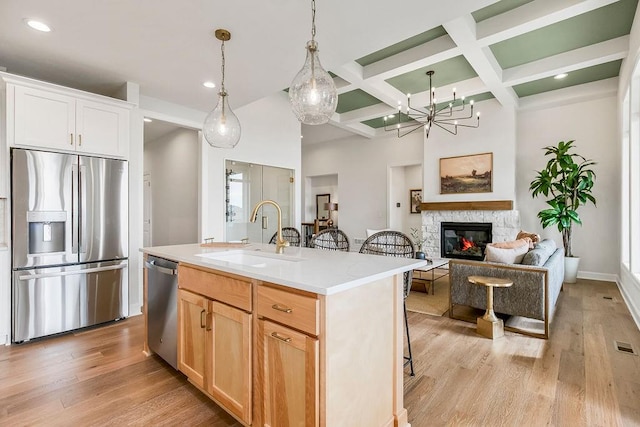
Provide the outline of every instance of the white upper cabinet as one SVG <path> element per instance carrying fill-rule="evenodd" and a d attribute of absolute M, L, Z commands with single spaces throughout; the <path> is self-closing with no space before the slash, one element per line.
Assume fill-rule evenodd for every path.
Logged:
<path fill-rule="evenodd" d="M 85 100 L 77 100 L 76 105 L 76 150 L 89 153 L 126 157 L 129 146 L 129 110 L 107 104 Z"/>
<path fill-rule="evenodd" d="M 7 117 L 8 141 L 10 146 L 22 146 L 110 157 L 128 158 L 130 127 L 130 106 L 124 102 L 82 92 L 69 90 L 69 95 L 58 87 L 52 90 L 31 85 L 7 84 Z"/>
<path fill-rule="evenodd" d="M 13 86 L 13 111 L 14 138 L 9 137 L 9 144 L 48 148 L 58 150 L 75 150 L 75 98 L 32 88 L 17 86 Z M 11 101 L 7 109 L 11 112 Z M 12 92 L 10 85 L 8 93 Z"/>

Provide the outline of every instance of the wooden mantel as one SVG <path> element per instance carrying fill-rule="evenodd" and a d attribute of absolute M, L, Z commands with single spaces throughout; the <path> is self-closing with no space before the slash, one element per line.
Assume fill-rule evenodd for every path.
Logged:
<path fill-rule="evenodd" d="M 452 202 L 424 202 L 420 204 L 421 211 L 434 211 L 457 210 L 513 210 L 513 200 L 497 200 L 495 201 L 474 201 Z"/>

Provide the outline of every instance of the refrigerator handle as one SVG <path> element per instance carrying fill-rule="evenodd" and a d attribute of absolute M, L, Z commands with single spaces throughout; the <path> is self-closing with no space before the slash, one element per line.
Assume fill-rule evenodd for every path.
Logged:
<path fill-rule="evenodd" d="M 72 253 L 77 254 L 78 252 L 78 245 L 79 241 L 78 230 L 79 229 L 78 224 L 79 219 L 78 212 L 78 200 L 79 196 L 78 181 L 78 165 L 73 163 L 72 168 L 72 210 L 71 225 Z"/>
<path fill-rule="evenodd" d="M 110 266 L 99 267 L 77 270 L 59 272 L 49 273 L 44 273 L 27 275 L 19 276 L 17 280 L 24 281 L 32 280 L 51 277 L 57 277 L 84 274 L 123 269 L 127 267 L 127 265 L 123 263 L 123 264 L 114 265 Z"/>
<path fill-rule="evenodd" d="M 81 253 L 86 253 L 87 249 L 86 232 L 87 209 L 86 204 L 87 195 L 86 172 L 86 165 L 79 165 L 79 192 L 78 190 L 79 198 L 79 213 L 80 211 L 78 222 L 78 237 L 79 247 L 78 251 Z"/>

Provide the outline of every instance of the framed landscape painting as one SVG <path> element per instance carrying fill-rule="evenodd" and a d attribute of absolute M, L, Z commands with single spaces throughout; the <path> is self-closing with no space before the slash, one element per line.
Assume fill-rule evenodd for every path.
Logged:
<path fill-rule="evenodd" d="M 440 159 L 440 194 L 471 193 L 492 192 L 492 153 L 483 153 L 474 155 L 460 156 Z"/>

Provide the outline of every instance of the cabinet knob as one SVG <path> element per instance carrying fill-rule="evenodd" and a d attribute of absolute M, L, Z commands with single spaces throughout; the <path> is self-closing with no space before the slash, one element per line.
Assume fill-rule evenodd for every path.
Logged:
<path fill-rule="evenodd" d="M 291 313 L 293 311 L 291 308 L 284 306 L 280 306 L 279 304 L 275 304 L 271 306 L 273 307 L 272 308 L 279 311 L 287 313 Z"/>
<path fill-rule="evenodd" d="M 287 343 L 291 342 L 291 339 L 292 338 L 279 335 L 277 332 L 274 332 L 270 335 L 273 337 L 277 339 Z"/>

